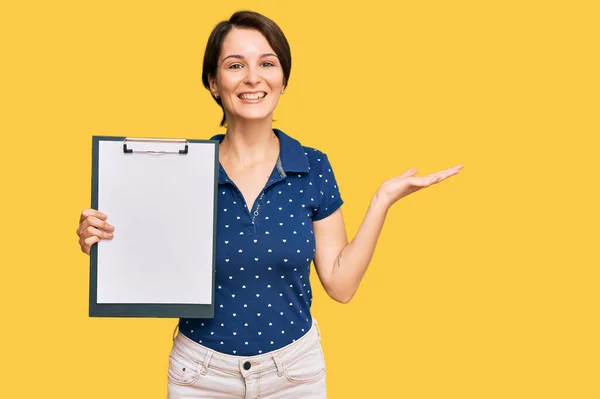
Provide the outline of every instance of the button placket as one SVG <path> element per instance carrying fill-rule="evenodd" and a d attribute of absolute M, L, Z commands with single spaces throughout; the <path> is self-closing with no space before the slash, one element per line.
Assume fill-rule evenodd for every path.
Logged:
<path fill-rule="evenodd" d="M 256 234 L 256 219 L 260 214 L 261 205 L 263 204 L 263 200 L 267 190 L 269 187 L 281 180 L 285 177 L 285 173 L 281 176 L 280 166 L 280 162 L 279 158 L 276 169 L 280 172 L 279 175 L 280 178 L 273 177 L 273 172 L 267 181 L 259 197 L 255 202 L 255 209 L 250 210 L 250 215 L 251 221 L 253 228 L 255 236 Z M 264 205 L 263 208 L 264 211 Z"/>
<path fill-rule="evenodd" d="M 259 210 L 263 200 L 265 192 L 265 189 L 263 189 L 259 198 L 256 205 L 257 205 L 256 208 L 252 214 L 251 220 L 253 225 L 255 224 L 255 220 L 256 218 L 259 214 Z"/>

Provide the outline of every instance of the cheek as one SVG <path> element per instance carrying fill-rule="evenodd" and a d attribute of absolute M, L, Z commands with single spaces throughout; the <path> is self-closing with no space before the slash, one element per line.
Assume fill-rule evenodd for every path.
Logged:
<path fill-rule="evenodd" d="M 224 75 L 223 77 L 222 75 L 218 81 L 219 92 L 220 91 L 224 97 L 226 95 L 234 92 L 236 87 L 239 83 L 239 78 L 236 78 L 235 74 L 234 76 L 229 75 Z"/>
<path fill-rule="evenodd" d="M 277 88 L 282 88 L 284 85 L 284 76 L 282 71 L 280 70 L 271 70 L 270 72 L 265 74 L 265 79 L 268 83 L 270 87 L 274 89 Z"/>

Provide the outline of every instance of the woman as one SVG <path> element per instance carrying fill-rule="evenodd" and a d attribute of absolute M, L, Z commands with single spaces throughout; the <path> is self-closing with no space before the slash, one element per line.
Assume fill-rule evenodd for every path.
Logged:
<path fill-rule="evenodd" d="M 310 312 L 312 297 L 309 276 L 311 260 L 325 290 L 334 300 L 345 303 L 353 297 L 370 261 L 388 209 L 400 198 L 458 173 L 462 165 L 423 177 L 415 177 L 415 168 L 383 183 L 373 197 L 365 218 L 354 239 L 349 244 L 340 207 L 343 203 L 331 165 L 326 155 L 318 150 L 303 146 L 295 139 L 272 127 L 273 112 L 289 81 L 291 66 L 290 48 L 284 34 L 273 21 L 257 13 L 244 11 L 233 14 L 230 20 L 219 23 L 209 37 L 203 65 L 203 82 L 223 111 L 221 126 L 227 126 L 226 134 L 211 137 L 219 142 L 219 188 L 218 199 L 215 315 L 213 319 L 181 319 L 171 353 L 168 374 L 169 398 L 207 397 L 212 398 L 326 398 L 325 366 L 318 327 Z M 103 239 L 112 239 L 114 228 L 107 223 L 107 216 L 95 210 L 82 211 L 78 233 L 82 250 L 89 254 L 91 245 Z"/>

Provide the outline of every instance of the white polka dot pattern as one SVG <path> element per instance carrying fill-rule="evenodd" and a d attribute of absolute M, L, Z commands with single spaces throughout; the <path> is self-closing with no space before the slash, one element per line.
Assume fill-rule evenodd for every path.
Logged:
<path fill-rule="evenodd" d="M 215 288 L 215 315 L 213 319 L 180 319 L 179 330 L 191 339 L 217 351 L 240 356 L 249 356 L 281 348 L 299 338 L 309 330 L 312 322 L 310 310 L 312 298 L 309 276 L 315 249 L 315 241 L 312 222 L 328 216 L 343 204 L 328 157 L 318 150 L 303 146 L 296 140 L 275 129 L 280 142 L 280 157 L 266 185 L 254 204 L 245 204 L 244 198 L 220 164 L 218 200 Z M 216 135 L 212 139 L 221 141 L 225 135 Z"/>

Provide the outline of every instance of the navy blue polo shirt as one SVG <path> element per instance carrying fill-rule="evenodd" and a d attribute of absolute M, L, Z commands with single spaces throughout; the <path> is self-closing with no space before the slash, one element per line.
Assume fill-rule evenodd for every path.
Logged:
<path fill-rule="evenodd" d="M 312 294 L 309 277 L 311 264 L 315 251 L 313 221 L 327 217 L 343 204 L 333 171 L 327 156 L 319 150 L 303 146 L 297 140 L 274 128 L 280 147 L 279 157 L 269 179 L 254 204 L 246 205 L 244 197 L 219 164 L 215 290 L 215 313 L 213 319 L 180 319 L 179 331 L 194 341 L 221 353 L 242 356 L 256 355 L 281 348 L 293 342 L 308 332 L 312 324 L 311 312 Z M 226 135 L 220 134 L 210 138 L 221 142 Z"/>

